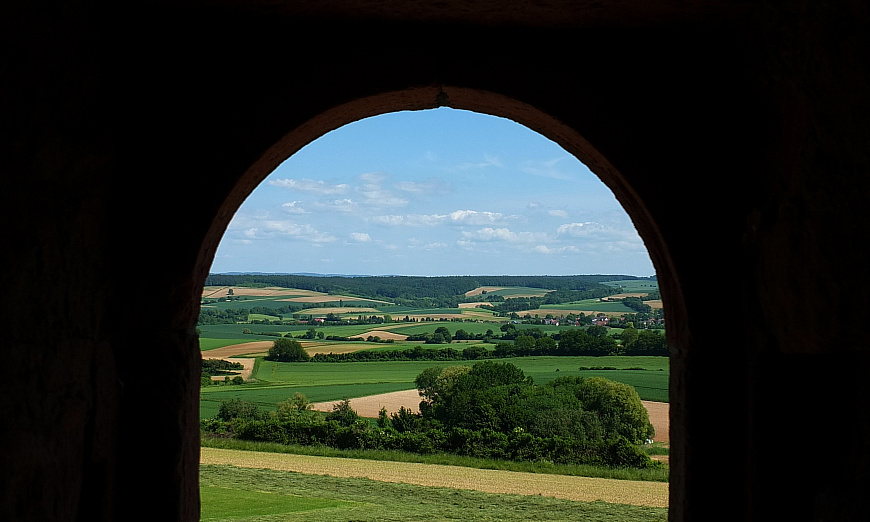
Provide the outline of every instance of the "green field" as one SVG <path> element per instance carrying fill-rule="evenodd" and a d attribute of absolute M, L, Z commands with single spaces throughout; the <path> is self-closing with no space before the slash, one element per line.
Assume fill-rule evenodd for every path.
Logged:
<path fill-rule="evenodd" d="M 622 288 L 624 292 L 630 293 L 647 292 L 658 291 L 658 281 L 642 280 L 619 280 L 604 282 L 602 284 L 613 286 L 618 286 Z"/>
<path fill-rule="evenodd" d="M 203 387 L 201 395 L 201 417 L 214 417 L 221 401 L 239 397 L 256 403 L 265 409 L 272 410 L 276 404 L 298 392 L 317 402 L 364 396 L 413 388 L 414 378 L 424 369 L 431 366 L 472 365 L 475 361 L 424 362 L 306 363 L 274 363 L 261 360 L 254 376 L 256 382 L 238 386 Z M 623 357 L 524 357 L 504 360 L 519 367 L 541 385 L 561 375 L 599 376 L 633 385 L 643 399 L 664 402 L 668 400 L 669 367 L 667 358 Z M 429 321 L 423 322 L 332 326 L 240 324 L 203 325 L 199 327 L 201 349 L 205 351 L 251 341 L 270 341 L 287 334 L 300 336 L 312 327 L 326 336 L 365 337 L 373 330 L 388 328 L 393 333 L 408 335 L 431 333 L 438 327 L 445 327 L 453 334 L 460 328 L 473 335 L 484 335 L 488 329 L 499 335 L 503 322 L 475 322 Z M 378 303 L 357 298 L 342 301 L 346 306 L 361 305 L 377 305 L 380 311 L 391 315 L 395 321 L 409 315 L 468 313 L 470 309 L 423 309 Z M 557 313 L 562 310 L 584 310 L 620 313 L 633 311 L 618 303 L 603 303 L 594 299 L 559 305 L 548 305 L 534 313 Z M 287 304 L 287 295 L 266 297 L 246 296 L 239 300 L 214 304 L 223 308 L 279 307 Z M 424 343 L 396 341 L 388 344 L 359 343 L 359 348 L 379 351 L 409 349 Z M 649 291 L 657 289 L 656 281 L 613 281 L 628 291 Z M 542 295 L 545 291 L 538 288 L 513 287 L 488 293 L 507 297 L 532 294 Z M 517 329 L 539 329 L 550 335 L 565 329 L 556 326 L 516 324 Z M 580 367 L 612 367 L 617 369 L 580 371 Z M 467 343 L 454 343 L 451 347 L 461 351 Z M 347 347 L 347 343 L 335 341 L 337 349 Z M 426 345 L 427 349 L 445 345 Z M 349 313 L 353 317 L 367 313 Z M 626 369 L 638 366 L 644 370 Z M 270 318 L 256 315 L 252 318 Z M 302 291 L 298 295 L 311 295 Z M 241 333 L 247 329 L 254 333 Z"/>
<path fill-rule="evenodd" d="M 250 520 L 330 522 L 340 520 L 363 522 L 382 522 L 456 520 L 502 521 L 551 520 L 566 521 L 573 520 L 618 522 L 639 521 L 663 521 L 667 519 L 667 508 L 644 507 L 600 502 L 581 502 L 534 495 L 494 494 L 470 490 L 384 482 L 361 478 L 346 478 L 264 469 L 250 469 L 219 465 L 200 465 L 202 520 L 217 522 Z"/>
<path fill-rule="evenodd" d="M 532 520 L 602 520 L 618 522 L 632 520 L 666 520 L 668 509 L 554 499 L 549 497 L 483 493 L 476 491 L 384 482 L 360 478 L 344 478 L 262 469 L 249 469 L 218 465 L 201 465 L 202 521 L 276 520 L 330 521 L 335 520 L 380 521 L 467 520 L 519 521 Z M 201 389 L 200 418 L 215 417 L 222 401 L 238 398 L 257 404 L 264 411 L 274 411 L 277 404 L 299 392 L 315 403 L 413 389 L 415 376 L 431 366 L 473 365 L 476 361 L 390 361 L 343 363 L 279 363 L 258 359 L 252 381 L 243 385 L 205 387 Z M 669 360 L 662 357 L 525 357 L 499 360 L 518 366 L 539 385 L 561 376 L 599 376 L 633 385 L 643 400 L 668 402 Z M 460 328 L 473 335 L 485 334 L 488 329 L 499 335 L 502 322 L 459 322 L 439 321 L 340 326 L 312 326 L 326 336 L 365 337 L 373 330 L 384 329 L 402 335 L 431 333 L 440 326 L 454 333 Z M 200 346 L 203 351 L 246 342 L 277 339 L 265 333 L 301 335 L 313 327 L 307 325 L 222 324 L 201 326 Z M 469 313 L 469 309 L 421 309 L 391 305 L 344 301 L 345 305 L 377 306 L 378 312 L 346 313 L 343 317 L 390 314 L 395 321 L 409 315 Z M 632 312 L 620 304 L 588 301 L 545 307 L 557 315 L 562 310 Z M 262 306 L 276 308 L 287 303 L 282 296 L 273 298 L 250 297 L 217 306 L 239 308 Z M 424 345 L 421 341 L 396 342 L 387 344 L 359 343 L 359 348 L 378 351 L 411 349 L 415 346 L 444 349 L 447 345 Z M 493 292 L 506 297 L 545 293 L 541 289 L 514 288 Z M 551 335 L 563 329 L 555 326 L 516 324 L 518 330 L 537 328 Z M 461 351 L 467 343 L 453 343 L 450 347 Z M 270 316 L 253 315 L 251 319 L 278 319 Z M 322 317 L 321 309 L 311 308 L 308 312 Z M 349 343 L 336 341 L 336 347 L 346 347 Z M 256 333 L 243 335 L 245 328 Z"/>
<path fill-rule="evenodd" d="M 250 489 L 237 489 L 224 486 L 204 486 L 200 487 L 201 503 L 201 521 L 215 521 L 234 520 L 255 516 L 288 515 L 292 513 L 307 512 L 326 508 L 351 507 L 354 503 L 345 501 L 303 496 L 287 493 L 267 492 Z"/>
<path fill-rule="evenodd" d="M 206 387 L 201 390 L 200 417 L 205 418 L 214 417 L 221 401 L 237 398 L 257 403 L 264 410 L 273 411 L 278 403 L 300 392 L 314 403 L 413 389 L 415 377 L 426 368 L 436 366 L 474 365 L 475 361 L 401 361 L 334 363 L 285 363 L 262 361 L 255 376 L 259 383 L 239 386 Z M 643 400 L 668 402 L 669 359 L 661 357 L 566 357 L 542 356 L 501 359 L 520 368 L 538 384 L 543 384 L 560 376 L 600 376 L 634 386 Z M 612 367 L 617 370 L 579 370 L 581 368 Z M 644 368 L 638 370 L 628 368 Z"/>
<path fill-rule="evenodd" d="M 518 296 L 534 296 L 538 297 L 546 295 L 549 291 L 541 288 L 521 287 L 511 287 L 503 289 L 487 291 L 486 294 L 481 295 L 482 298 L 489 295 L 498 295 L 503 297 L 506 299 Z"/>
<path fill-rule="evenodd" d="M 621 314 L 630 313 L 637 313 L 632 309 L 625 306 L 619 302 L 603 302 L 596 299 L 590 299 L 586 300 L 578 301 L 568 303 L 545 305 L 540 306 L 540 310 L 551 310 L 555 311 L 564 310 L 590 311 L 608 313 L 617 313 Z"/>

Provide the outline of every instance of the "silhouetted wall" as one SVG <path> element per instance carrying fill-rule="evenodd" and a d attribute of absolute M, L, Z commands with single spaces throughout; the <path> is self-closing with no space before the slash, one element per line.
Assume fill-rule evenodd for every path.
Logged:
<path fill-rule="evenodd" d="M 866 204 L 870 195 L 868 109 L 868 11 L 863 2 L 789 2 L 786 6 L 717 1 L 656 6 L 657 2 L 578 3 L 470 2 L 162 2 L 141 4 L 9 1 L 0 10 L 0 121 L 3 185 L 0 282 L 4 376 L 0 381 L 1 436 L 0 520 L 198 520 L 198 347 L 194 330 L 201 288 L 224 228 L 244 198 L 277 164 L 310 141 L 348 122 L 387 111 L 432 108 L 442 90 L 452 106 L 511 118 L 558 142 L 592 168 L 623 203 L 644 238 L 663 286 L 671 356 L 671 519 L 792 520 L 851 520 L 867 512 L 860 486 L 868 477 L 868 335 L 862 298 L 869 293 Z M 139 364 L 144 353 L 162 364 L 159 376 L 145 376 Z"/>

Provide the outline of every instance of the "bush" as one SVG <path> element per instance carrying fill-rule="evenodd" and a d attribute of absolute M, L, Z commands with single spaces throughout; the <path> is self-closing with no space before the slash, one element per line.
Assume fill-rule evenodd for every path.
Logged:
<path fill-rule="evenodd" d="M 349 399 L 345 398 L 333 406 L 333 410 L 326 415 L 326 421 L 336 421 L 340 426 L 347 427 L 353 426 L 358 421 L 361 419 L 357 412 L 350 407 Z"/>
<path fill-rule="evenodd" d="M 222 401 L 217 416 L 218 419 L 228 422 L 236 419 L 249 420 L 257 420 L 262 419 L 266 416 L 261 412 L 256 404 L 251 402 L 238 399 L 233 399 L 226 401 Z"/>

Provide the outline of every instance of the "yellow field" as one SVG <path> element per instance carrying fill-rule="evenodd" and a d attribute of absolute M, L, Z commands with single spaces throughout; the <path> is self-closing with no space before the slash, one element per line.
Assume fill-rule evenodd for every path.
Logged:
<path fill-rule="evenodd" d="M 470 309 L 476 308 L 481 305 L 490 305 L 493 303 L 485 302 L 471 302 L 469 303 L 459 303 L 458 306 L 461 309 L 469 308 Z"/>
<path fill-rule="evenodd" d="M 385 482 L 414 484 L 423 486 L 475 490 L 484 492 L 542 496 L 580 501 L 596 501 L 643 506 L 668 507 L 668 483 L 618 480 L 493 470 L 484 470 L 454 466 L 323 457 L 245 451 L 202 447 L 200 460 L 202 464 L 232 465 L 237 467 L 299 472 L 307 474 L 365 478 Z"/>
<path fill-rule="evenodd" d="M 301 310 L 295 314 L 322 316 L 328 313 L 340 314 L 359 313 L 380 313 L 376 308 L 364 307 L 325 307 L 319 308 L 312 308 Z M 285 302 L 290 300 L 281 300 Z"/>
<path fill-rule="evenodd" d="M 204 287 L 202 297 L 209 298 L 225 297 L 231 288 L 234 296 L 265 297 L 281 296 L 283 295 L 304 297 L 326 295 L 321 293 L 306 290 L 275 287 L 257 288 L 218 286 L 212 286 L 208 287 Z"/>
<path fill-rule="evenodd" d="M 547 314 L 551 314 L 555 316 L 564 315 L 571 313 L 578 315 L 582 313 L 588 316 L 592 315 L 593 316 L 601 313 L 610 317 L 619 317 L 626 314 L 625 312 L 599 311 L 582 310 L 560 309 L 534 309 L 532 310 L 516 312 L 522 317 L 529 313 L 533 318 L 536 314 L 543 319 Z"/>
<path fill-rule="evenodd" d="M 281 299 L 281 301 L 288 301 L 306 303 L 329 302 L 343 300 L 349 300 L 347 301 L 358 299 L 348 296 L 324 294 L 319 294 L 312 292 L 311 295 L 296 297 L 285 299 Z M 365 299 L 365 301 L 372 301 L 368 299 Z M 374 301 L 378 303 L 383 301 Z"/>
<path fill-rule="evenodd" d="M 466 292 L 465 296 L 469 297 L 472 296 L 481 295 L 484 291 L 489 292 L 501 290 L 505 289 L 506 287 L 485 286 L 483 287 L 479 287 L 473 290 Z"/>

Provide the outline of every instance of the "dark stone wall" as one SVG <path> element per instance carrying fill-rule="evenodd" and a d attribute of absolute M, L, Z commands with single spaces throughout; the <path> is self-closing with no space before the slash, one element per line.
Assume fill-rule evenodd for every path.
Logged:
<path fill-rule="evenodd" d="M 310 141 L 348 122 L 387 111 L 431 108 L 443 88 L 452 106 L 511 118 L 553 139 L 590 166 L 612 188 L 645 239 L 663 286 L 672 350 L 671 517 L 676 521 L 720 517 L 738 520 L 850 520 L 867 511 L 858 486 L 868 478 L 868 332 L 862 328 L 862 297 L 869 289 L 864 208 L 870 192 L 868 149 L 868 11 L 862 2 L 790 2 L 787 6 L 734 2 L 692 2 L 656 7 L 647 2 L 556 2 L 531 6 L 522 2 L 396 3 L 240 2 L 226 1 L 135 4 L 9 1 L 0 10 L 0 171 L 4 181 L 0 259 L 2 350 L 8 373 L 0 381 L 0 407 L 6 427 L 0 434 L 0 520 L 198 520 L 198 350 L 194 330 L 201 287 L 224 228 L 242 201 L 277 164 Z M 144 356 L 167 361 L 160 376 L 145 378 L 141 364 Z M 129 316 L 149 317 L 147 329 Z"/>

